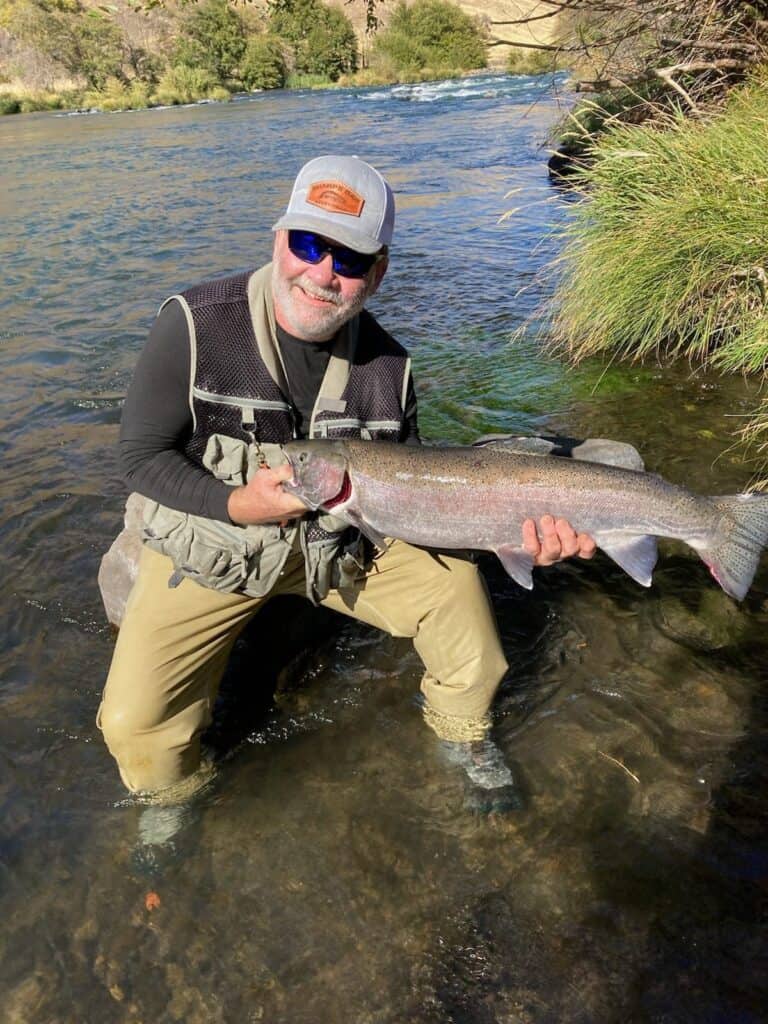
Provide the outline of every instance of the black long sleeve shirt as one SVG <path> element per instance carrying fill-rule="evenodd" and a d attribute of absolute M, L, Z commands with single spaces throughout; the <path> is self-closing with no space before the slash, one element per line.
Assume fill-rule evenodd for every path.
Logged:
<path fill-rule="evenodd" d="M 227 503 L 231 488 L 185 456 L 183 449 L 193 429 L 189 400 L 190 352 L 188 324 L 181 305 L 174 300 L 162 308 L 151 329 L 148 340 L 141 354 L 124 404 L 120 434 L 120 459 L 124 477 L 130 489 L 178 510 L 228 522 Z M 330 356 L 331 343 L 304 342 L 278 328 L 278 339 L 292 393 L 290 399 L 295 408 L 298 434 L 304 438 Z M 409 379 L 402 442 L 419 443 L 416 398 L 413 383 Z"/>

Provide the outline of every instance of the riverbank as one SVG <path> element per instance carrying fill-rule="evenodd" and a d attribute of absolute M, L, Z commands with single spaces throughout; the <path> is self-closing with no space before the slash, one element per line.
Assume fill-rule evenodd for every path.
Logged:
<path fill-rule="evenodd" d="M 199 103 L 228 102 L 235 98 L 262 93 L 268 90 L 256 89 L 249 92 L 228 89 L 220 84 L 212 85 L 203 74 L 190 75 L 187 69 L 177 69 L 175 74 L 167 76 L 160 89 L 152 91 L 140 83 L 127 87 L 118 82 L 111 83 L 102 91 L 69 88 L 61 91 L 22 89 L 0 85 L 0 115 L 52 111 L 77 113 L 137 110 Z M 441 69 L 440 73 L 430 68 L 397 75 L 382 75 L 369 69 L 343 76 L 337 81 L 318 75 L 292 75 L 284 87 L 270 92 L 288 92 L 300 90 L 332 90 L 430 83 L 475 77 L 479 74 L 488 74 L 488 70 Z"/>
<path fill-rule="evenodd" d="M 768 266 L 764 241 L 768 234 L 768 208 L 765 202 L 768 162 L 765 140 L 768 129 L 768 76 L 764 73 L 733 92 L 723 112 L 703 122 L 678 115 L 642 126 L 616 125 L 599 136 L 589 151 L 589 165 L 579 174 L 582 200 L 563 233 L 564 249 L 558 262 L 563 272 L 556 298 L 555 346 L 574 363 L 594 356 L 630 360 L 682 358 L 720 370 L 768 377 Z M 768 401 L 764 401 L 752 418 L 739 419 L 740 437 L 757 445 L 760 473 L 768 476 Z"/>

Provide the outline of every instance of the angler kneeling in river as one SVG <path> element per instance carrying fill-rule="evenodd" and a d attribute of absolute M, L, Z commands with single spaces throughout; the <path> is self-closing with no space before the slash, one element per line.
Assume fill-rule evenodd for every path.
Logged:
<path fill-rule="evenodd" d="M 279 446 L 297 437 L 359 438 L 419 444 L 416 403 L 407 353 L 363 307 L 384 279 L 394 224 L 394 200 L 390 187 L 373 167 L 354 157 L 330 156 L 313 159 L 299 171 L 285 215 L 275 224 L 273 262 L 260 269 L 200 284 L 166 300 L 156 318 L 126 400 L 121 431 L 121 459 L 129 486 L 146 497 L 143 550 L 137 579 L 127 604 L 99 714 L 99 723 L 128 790 L 143 794 L 189 792 L 200 767 L 200 735 L 208 725 L 221 677 L 237 636 L 266 600 L 278 594 L 303 593 L 312 601 L 378 627 L 395 636 L 411 637 L 426 669 L 421 684 L 427 721 L 445 738 L 475 784 L 493 791 L 513 786 L 499 751 L 486 741 L 489 707 L 507 666 L 483 583 L 472 561 L 425 551 L 396 540 L 372 560 L 358 532 L 329 514 L 308 513 L 302 501 L 282 488 L 292 473 Z M 547 565 L 567 556 L 592 557 L 593 540 L 548 516 L 538 525 L 526 522 L 523 541 L 536 564 Z"/>

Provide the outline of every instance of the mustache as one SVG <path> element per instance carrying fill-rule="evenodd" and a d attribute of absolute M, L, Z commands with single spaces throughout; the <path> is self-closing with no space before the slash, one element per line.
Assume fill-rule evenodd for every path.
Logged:
<path fill-rule="evenodd" d="M 331 290 L 323 288 L 314 284 L 303 276 L 298 278 L 296 283 L 306 292 L 312 296 L 332 303 L 338 306 L 342 305 L 344 300 L 340 294 Z"/>

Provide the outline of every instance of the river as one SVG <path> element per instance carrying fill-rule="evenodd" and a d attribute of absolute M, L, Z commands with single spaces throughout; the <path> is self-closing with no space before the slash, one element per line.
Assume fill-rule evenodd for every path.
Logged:
<path fill-rule="evenodd" d="M 563 104 L 548 78 L 482 76 L 459 82 L 384 89 L 258 94 L 227 104 L 85 116 L 31 115 L 0 119 L 2 302 L 0 353 L 3 380 L 0 539 L 6 567 L 0 605 L 0 1020 L 9 1024 L 251 1024 L 607 1024 L 614 1021 L 752 1024 L 766 1017 L 765 844 L 767 566 L 741 606 L 724 597 L 690 550 L 665 543 L 652 590 L 637 586 L 604 558 L 538 571 L 535 591 L 523 594 L 491 560 L 485 567 L 511 669 L 493 710 L 496 739 L 524 783 L 526 809 L 488 818 L 468 807 L 463 779 L 423 723 L 415 700 L 421 668 L 408 643 L 344 622 L 314 642 L 301 671 L 284 678 L 272 701 L 259 646 L 239 650 L 213 738 L 223 756 L 218 779 L 185 814 L 167 860 L 148 867 L 139 854 L 144 809 L 126 798 L 93 720 L 114 642 L 95 584 L 99 560 L 120 527 L 124 494 L 114 457 L 121 402 L 154 311 L 165 296 L 203 279 L 259 264 L 269 258 L 270 233 L 301 162 L 326 150 L 356 153 L 382 168 L 397 193 L 398 221 L 390 271 L 371 308 L 413 353 L 424 436 L 463 442 L 490 431 L 615 437 L 638 445 L 649 468 L 704 493 L 729 493 L 748 484 L 751 470 L 730 446 L 732 430 L 757 401 L 751 384 L 677 368 L 566 368 L 545 356 L 527 324 L 552 286 L 545 267 L 559 249 L 554 231 L 570 204 L 546 182 L 546 142 Z"/>

